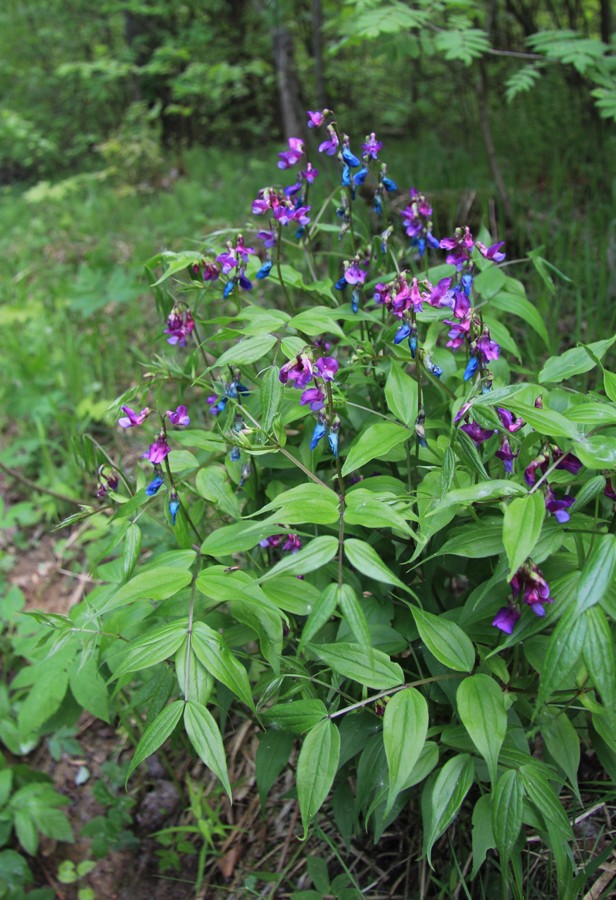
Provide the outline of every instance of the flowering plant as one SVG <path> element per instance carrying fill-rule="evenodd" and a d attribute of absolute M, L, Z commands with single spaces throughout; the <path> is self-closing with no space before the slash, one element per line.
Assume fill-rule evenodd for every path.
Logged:
<path fill-rule="evenodd" d="M 376 841 L 414 796 L 421 795 L 424 852 L 430 862 L 433 846 L 458 816 L 473 816 L 473 877 L 495 848 L 503 871 L 518 871 L 528 830 L 538 834 L 555 859 L 559 894 L 565 896 L 576 875 L 570 812 L 583 804 L 576 777 L 581 749 L 592 749 L 607 771 L 614 772 L 616 723 L 614 474 L 616 459 L 616 376 L 602 364 L 615 336 L 548 358 L 538 375 L 524 368 L 523 351 L 530 330 L 547 343 L 545 328 L 501 241 L 464 223 L 443 235 L 429 197 L 392 179 L 374 132 L 360 146 L 342 132 L 332 110 L 309 111 L 308 127 L 322 133 L 315 160 L 298 137 L 279 155 L 277 179 L 251 199 L 255 221 L 242 230 L 209 236 L 199 253 L 162 253 L 149 264 L 164 269 L 153 287 L 172 356 L 153 361 L 144 387 L 120 397 L 118 424 L 145 460 L 130 465 L 103 457 L 97 494 L 109 507 L 118 559 L 65 627 L 82 629 L 112 681 L 124 686 L 169 669 L 131 763 L 131 772 L 172 734 L 181 720 L 192 747 L 232 796 L 216 709 L 251 718 L 262 737 L 256 779 L 265 794 L 302 740 L 296 762 L 297 797 L 305 834 L 329 796 L 333 817 L 346 838 L 367 827 Z M 159 553 L 141 560 L 143 529 Z M 156 414 L 171 385 L 177 409 Z"/>

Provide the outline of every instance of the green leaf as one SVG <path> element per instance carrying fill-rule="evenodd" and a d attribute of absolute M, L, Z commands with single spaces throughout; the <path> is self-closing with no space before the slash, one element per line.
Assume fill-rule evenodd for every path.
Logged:
<path fill-rule="evenodd" d="M 268 521 L 254 523 L 243 521 L 219 528 L 214 531 L 204 540 L 201 549 L 204 554 L 219 558 L 252 549 L 263 539 L 280 532 L 280 526 L 275 517 L 271 517 Z"/>
<path fill-rule="evenodd" d="M 498 555 L 503 552 L 502 529 L 500 525 L 487 526 L 480 523 L 470 523 L 462 528 L 451 533 L 451 537 L 443 545 L 438 552 L 439 556 L 450 554 L 475 559 Z"/>
<path fill-rule="evenodd" d="M 549 338 L 545 324 L 542 317 L 534 305 L 524 297 L 513 293 L 509 293 L 505 291 L 499 293 L 490 300 L 490 304 L 491 308 L 497 309 L 519 317 L 526 323 L 532 327 L 541 338 L 546 346 L 549 347 Z"/>
<path fill-rule="evenodd" d="M 560 619 L 550 637 L 541 675 L 537 700 L 536 709 L 540 708 L 568 677 L 576 666 L 584 647 L 587 628 L 587 620 L 585 616 L 580 616 L 576 610 L 572 610 Z"/>
<path fill-rule="evenodd" d="M 604 388 L 606 394 L 612 402 L 616 403 L 616 374 L 603 368 Z"/>
<path fill-rule="evenodd" d="M 331 489 L 319 484 L 311 483 L 306 483 L 290 489 L 276 496 L 274 500 L 258 511 L 259 515 L 267 512 L 276 511 L 278 520 L 286 525 L 303 523 L 318 524 L 332 524 L 338 521 L 340 514 L 339 507 L 340 501 L 338 495 Z"/>
<path fill-rule="evenodd" d="M 296 778 L 298 798 L 305 839 L 310 823 L 324 802 L 333 783 L 337 768 L 340 752 L 340 736 L 336 727 L 330 719 L 325 719 L 310 730 L 304 739 L 298 758 Z"/>
<path fill-rule="evenodd" d="M 157 664 L 174 655 L 186 636 L 188 628 L 188 620 L 182 619 L 146 632 L 143 636 L 131 642 L 126 652 L 122 657 L 120 663 L 113 673 L 113 681 L 128 672 L 141 670 Z"/>
<path fill-rule="evenodd" d="M 185 701 L 177 700 L 164 708 L 145 730 L 138 744 L 128 770 L 127 781 L 137 766 L 161 747 L 174 730 L 182 715 Z"/>
<path fill-rule="evenodd" d="M 277 730 L 294 734 L 302 734 L 314 727 L 328 714 L 322 699 L 312 699 L 293 700 L 274 705 L 261 712 L 263 721 Z"/>
<path fill-rule="evenodd" d="M 503 522 L 503 543 L 509 562 L 509 573 L 506 580 L 511 580 L 518 569 L 531 554 L 539 539 L 545 515 L 545 502 L 541 492 L 537 491 L 514 500 L 506 507 Z"/>
<path fill-rule="evenodd" d="M 217 505 L 221 511 L 235 519 L 239 518 L 241 513 L 239 500 L 230 483 L 226 470 L 220 466 L 211 466 L 200 469 L 195 480 L 195 486 L 198 493 L 207 500 Z"/>
<path fill-rule="evenodd" d="M 413 688 L 407 688 L 393 695 L 386 705 L 383 721 L 383 738 L 389 773 L 389 787 L 386 814 L 391 810 L 395 799 L 408 780 L 419 758 L 426 739 L 429 721 L 428 707 L 423 695 Z"/>
<path fill-rule="evenodd" d="M 189 584 L 192 579 L 191 571 L 184 571 L 175 567 L 161 566 L 147 571 L 142 571 L 121 587 L 104 603 L 98 612 L 102 614 L 129 604 L 135 601 L 145 599 L 159 601 L 172 597 Z"/>
<path fill-rule="evenodd" d="M 472 851 L 473 865 L 470 876 L 471 880 L 474 880 L 487 855 L 487 851 L 496 847 L 496 841 L 493 830 L 492 820 L 493 816 L 492 807 L 492 796 L 484 793 L 475 804 L 472 816 Z"/>
<path fill-rule="evenodd" d="M 132 523 L 128 527 L 124 539 L 124 549 L 122 559 L 122 570 L 123 580 L 128 579 L 132 573 L 139 557 L 141 548 L 142 536 L 141 529 L 136 524 Z"/>
<path fill-rule="evenodd" d="M 335 536 L 323 535 L 312 540 L 304 547 L 297 552 L 283 559 L 275 565 L 258 580 L 265 581 L 283 573 L 298 575 L 311 572 L 324 566 L 334 558 L 338 549 L 338 540 Z"/>
<path fill-rule="evenodd" d="M 344 541 L 344 551 L 350 563 L 364 576 L 380 582 L 397 586 L 406 591 L 413 593 L 387 566 L 381 559 L 376 550 L 367 542 L 356 539 L 349 538 Z"/>
<path fill-rule="evenodd" d="M 522 777 L 527 796 L 535 806 L 546 823 L 552 823 L 558 828 L 562 839 L 566 840 L 572 837 L 572 829 L 565 809 L 549 780 L 531 764 L 520 766 L 519 772 Z"/>
<path fill-rule="evenodd" d="M 492 678 L 483 674 L 476 674 L 464 679 L 457 689 L 456 698 L 459 716 L 474 745 L 487 764 L 492 784 L 496 783 L 498 757 L 507 731 L 507 721 L 503 693 Z"/>
<path fill-rule="evenodd" d="M 261 378 L 260 396 L 261 410 L 261 426 L 264 432 L 268 433 L 279 410 L 283 394 L 283 386 L 279 379 L 279 367 L 273 366 L 266 371 Z"/>
<path fill-rule="evenodd" d="M 385 386 L 385 396 L 389 410 L 403 423 L 409 427 L 413 424 L 417 415 L 417 395 L 418 389 L 416 380 L 408 375 L 402 368 L 392 362 Z"/>
<path fill-rule="evenodd" d="M 391 494 L 391 501 L 387 502 L 370 490 L 361 488 L 355 488 L 347 494 L 344 516 L 345 520 L 348 524 L 362 525 L 371 529 L 380 528 L 394 528 L 412 536 L 413 532 L 406 520 L 392 505 L 396 500 L 395 495 Z"/>
<path fill-rule="evenodd" d="M 199 467 L 199 462 L 192 452 L 185 450 L 171 450 L 167 457 L 172 474 L 192 472 Z"/>
<path fill-rule="evenodd" d="M 83 662 L 79 661 L 79 665 L 70 673 L 69 682 L 71 692 L 78 703 L 86 710 L 98 718 L 106 722 L 110 722 L 108 690 L 104 680 L 100 673 L 96 656 L 91 655 Z"/>
<path fill-rule="evenodd" d="M 393 663 L 388 655 L 378 649 L 372 649 L 368 655 L 365 648 L 358 644 L 339 642 L 335 644 L 308 645 L 311 651 L 317 655 L 328 666 L 334 671 L 363 685 L 379 690 L 400 686 L 404 681 L 403 671 L 397 663 Z"/>
<path fill-rule="evenodd" d="M 440 771 L 434 783 L 430 797 L 429 820 L 424 831 L 424 851 L 431 866 L 431 851 L 435 842 L 451 823 L 457 814 L 473 782 L 474 772 L 474 766 L 472 758 L 467 754 L 459 754 L 448 761 Z"/>
<path fill-rule="evenodd" d="M 565 713 L 554 714 L 552 709 L 552 715 L 548 716 L 544 714 L 541 726 L 541 732 L 547 749 L 553 759 L 566 775 L 573 789 L 580 800 L 577 778 L 577 773 L 580 761 L 580 738 L 569 718 Z"/>
<path fill-rule="evenodd" d="M 538 376 L 539 382 L 543 384 L 560 382 L 575 375 L 584 373 L 593 369 L 598 364 L 584 348 L 584 344 L 566 351 L 558 356 L 549 358 L 544 365 Z M 600 361 L 616 340 L 616 336 L 609 339 L 598 341 L 587 345 L 594 357 Z"/>
<path fill-rule="evenodd" d="M 459 60 L 468 66 L 475 60 L 491 50 L 490 41 L 485 31 L 472 28 L 465 28 L 460 30 L 442 31 L 437 32 L 434 39 L 436 49 L 443 54 L 446 60 Z"/>
<path fill-rule="evenodd" d="M 289 762 L 289 758 L 293 748 L 294 742 L 293 735 L 271 729 L 261 735 L 255 758 L 255 776 L 262 809 L 264 809 L 268 794 L 280 774 Z"/>
<path fill-rule="evenodd" d="M 221 367 L 231 365 L 235 365 L 240 366 L 249 364 L 263 359 L 276 342 L 276 337 L 272 335 L 266 334 L 246 338 L 237 342 L 220 356 L 216 363 L 216 367 Z"/>
<path fill-rule="evenodd" d="M 351 447 L 346 460 L 342 468 L 342 475 L 345 476 L 359 469 L 371 460 L 376 458 L 381 459 L 393 448 L 411 437 L 411 432 L 399 425 L 385 422 L 380 422 L 370 426 L 356 438 Z"/>
<path fill-rule="evenodd" d="M 514 482 L 501 479 L 483 481 L 465 488 L 455 489 L 447 493 L 443 499 L 442 505 L 449 505 L 455 503 L 471 504 L 472 503 L 510 497 L 527 493 L 527 488 Z"/>
<path fill-rule="evenodd" d="M 350 629 L 360 645 L 364 647 L 367 653 L 371 653 L 371 631 L 365 614 L 355 592 L 351 586 L 346 584 L 336 586 L 337 592 L 337 603 Z"/>
<path fill-rule="evenodd" d="M 584 615 L 587 625 L 587 631 L 583 649 L 583 658 L 592 680 L 593 685 L 599 693 L 604 704 L 608 710 L 616 710 L 616 662 L 612 632 L 607 618 L 602 608 L 595 605 L 587 609 Z"/>
<path fill-rule="evenodd" d="M 216 679 L 222 683 L 243 702 L 252 709 L 254 709 L 250 685 L 246 669 L 232 654 L 221 635 L 202 622 L 197 622 L 193 624 L 192 641 L 192 647 L 195 654 L 206 670 Z"/>
<path fill-rule="evenodd" d="M 475 660 L 475 652 L 472 642 L 460 627 L 450 620 L 432 614 L 412 606 L 411 610 L 421 638 L 428 649 L 436 659 L 448 668 L 462 672 L 467 672 L 472 670 Z"/>
<path fill-rule="evenodd" d="M 337 584 L 330 584 L 321 592 L 318 599 L 315 603 L 309 614 L 303 629 L 300 642 L 300 647 L 312 639 L 329 620 L 335 612 L 338 605 L 339 597 Z"/>
<path fill-rule="evenodd" d="M 586 467 L 592 469 L 613 469 L 616 465 L 616 438 L 603 434 L 598 434 L 583 438 L 577 441 L 574 448 L 575 454 Z"/>
<path fill-rule="evenodd" d="M 524 799 L 524 785 L 517 771 L 512 769 L 504 772 L 497 781 L 493 791 L 492 807 L 493 817 L 492 821 L 495 840 L 503 865 L 507 862 L 512 853 L 522 826 Z"/>
<path fill-rule="evenodd" d="M 343 331 L 337 323 L 337 311 L 323 306 L 315 306 L 303 311 L 291 318 L 288 324 L 292 327 L 306 335 L 313 336 L 329 333 L 341 338 L 345 336 Z"/>
<path fill-rule="evenodd" d="M 186 701 L 184 715 L 184 725 L 193 748 L 204 763 L 218 778 L 222 784 L 230 800 L 232 800 L 232 794 L 229 781 L 223 741 L 217 723 L 206 707 L 193 701 Z"/>
<path fill-rule="evenodd" d="M 585 562 L 581 573 L 577 591 L 576 611 L 580 613 L 601 602 L 609 588 L 613 585 L 616 574 L 616 536 L 612 534 L 605 534 L 595 539 L 592 549 Z"/>
<path fill-rule="evenodd" d="M 594 402 L 586 398 L 580 403 L 565 410 L 564 414 L 570 421 L 583 424 L 591 427 L 616 424 L 616 405 L 602 402 Z"/>

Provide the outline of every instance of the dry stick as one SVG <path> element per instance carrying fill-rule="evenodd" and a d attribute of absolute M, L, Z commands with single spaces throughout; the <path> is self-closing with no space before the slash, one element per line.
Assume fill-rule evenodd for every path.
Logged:
<path fill-rule="evenodd" d="M 37 492 L 42 493 L 64 502 L 76 505 L 88 505 L 84 501 L 64 495 L 51 489 L 45 488 L 40 486 L 26 477 L 5 465 L 4 463 L 0 462 L 0 469 L 6 473 L 10 477 L 19 482 L 24 484 Z"/>

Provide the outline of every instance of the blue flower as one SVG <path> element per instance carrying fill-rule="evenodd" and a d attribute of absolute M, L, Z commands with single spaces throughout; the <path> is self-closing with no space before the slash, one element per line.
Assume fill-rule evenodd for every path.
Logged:
<path fill-rule="evenodd" d="M 234 446 L 231 450 L 229 456 L 231 461 L 236 462 L 240 460 L 240 448 L 236 446 Z"/>
<path fill-rule="evenodd" d="M 329 446 L 334 458 L 338 459 L 338 434 L 335 430 L 330 430 L 328 434 L 328 442 Z"/>
<path fill-rule="evenodd" d="M 318 421 L 315 426 L 311 440 L 310 447 L 311 450 L 314 450 L 318 444 L 325 434 L 326 428 L 324 424 Z"/>
<path fill-rule="evenodd" d="M 229 279 L 223 291 L 223 299 L 228 299 L 234 289 L 236 283 L 236 279 Z"/>
<path fill-rule="evenodd" d="M 360 292 L 356 287 L 352 292 L 351 302 L 352 312 L 357 313 L 359 309 L 360 297 Z"/>
<path fill-rule="evenodd" d="M 180 508 L 180 504 L 177 495 L 172 494 L 169 501 L 169 509 L 171 520 L 172 525 L 175 526 L 177 514 Z"/>
<path fill-rule="evenodd" d="M 467 273 L 462 276 L 461 280 L 464 293 L 468 299 L 471 293 L 473 282 L 473 276 Z"/>
<path fill-rule="evenodd" d="M 164 478 L 160 475 L 156 475 L 152 481 L 145 489 L 146 495 L 152 497 L 157 493 L 164 482 Z"/>
<path fill-rule="evenodd" d="M 400 326 L 394 338 L 394 344 L 396 345 L 400 343 L 404 340 L 410 335 L 411 331 L 410 325 L 407 323 L 405 323 Z"/>
<path fill-rule="evenodd" d="M 416 334 L 412 334 L 409 338 L 409 348 L 411 353 L 412 359 L 416 359 L 416 354 L 418 343 Z"/>
<path fill-rule="evenodd" d="M 378 215 L 382 215 L 383 209 L 381 198 L 378 194 L 375 194 L 373 205 L 373 211 Z"/>
<path fill-rule="evenodd" d="M 392 192 L 398 189 L 397 183 L 387 176 L 383 176 L 381 180 L 384 187 L 387 192 Z"/>
<path fill-rule="evenodd" d="M 271 271 L 274 263 L 270 260 L 266 260 L 257 272 L 255 277 L 259 280 L 262 280 L 268 277 Z"/>
<path fill-rule="evenodd" d="M 473 376 L 476 371 L 478 367 L 478 358 L 475 356 L 471 356 L 467 364 L 463 377 L 464 381 L 468 381 Z"/>
<path fill-rule="evenodd" d="M 345 289 L 348 283 L 345 277 L 343 276 L 336 282 L 335 287 L 335 289 L 341 291 Z"/>
<path fill-rule="evenodd" d="M 351 175 L 349 166 L 346 164 L 344 164 L 342 170 L 342 178 L 341 185 L 344 187 L 349 187 L 351 183 Z"/>
<path fill-rule="evenodd" d="M 359 172 L 354 175 L 354 181 L 356 185 L 361 185 L 365 180 L 367 176 L 369 171 L 367 167 L 362 167 Z"/>
<path fill-rule="evenodd" d="M 358 168 L 361 164 L 360 160 L 351 152 L 350 148 L 345 146 L 342 151 L 342 156 L 344 163 L 353 168 Z"/>

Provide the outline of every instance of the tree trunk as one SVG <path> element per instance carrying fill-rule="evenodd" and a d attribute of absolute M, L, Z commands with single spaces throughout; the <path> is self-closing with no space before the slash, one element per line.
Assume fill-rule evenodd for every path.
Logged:
<path fill-rule="evenodd" d="M 325 83 L 323 57 L 322 26 L 322 5 L 321 0 L 312 0 L 312 24 L 314 48 L 314 56 L 316 87 L 316 105 L 318 109 L 324 109 L 327 105 L 327 101 L 325 91 Z"/>
<path fill-rule="evenodd" d="M 274 65 L 276 72 L 283 132 L 286 138 L 293 137 L 300 137 L 304 134 L 305 128 L 301 123 L 300 114 L 301 106 L 298 81 L 295 66 L 293 43 L 290 32 L 283 23 L 275 24 L 272 32 Z"/>

